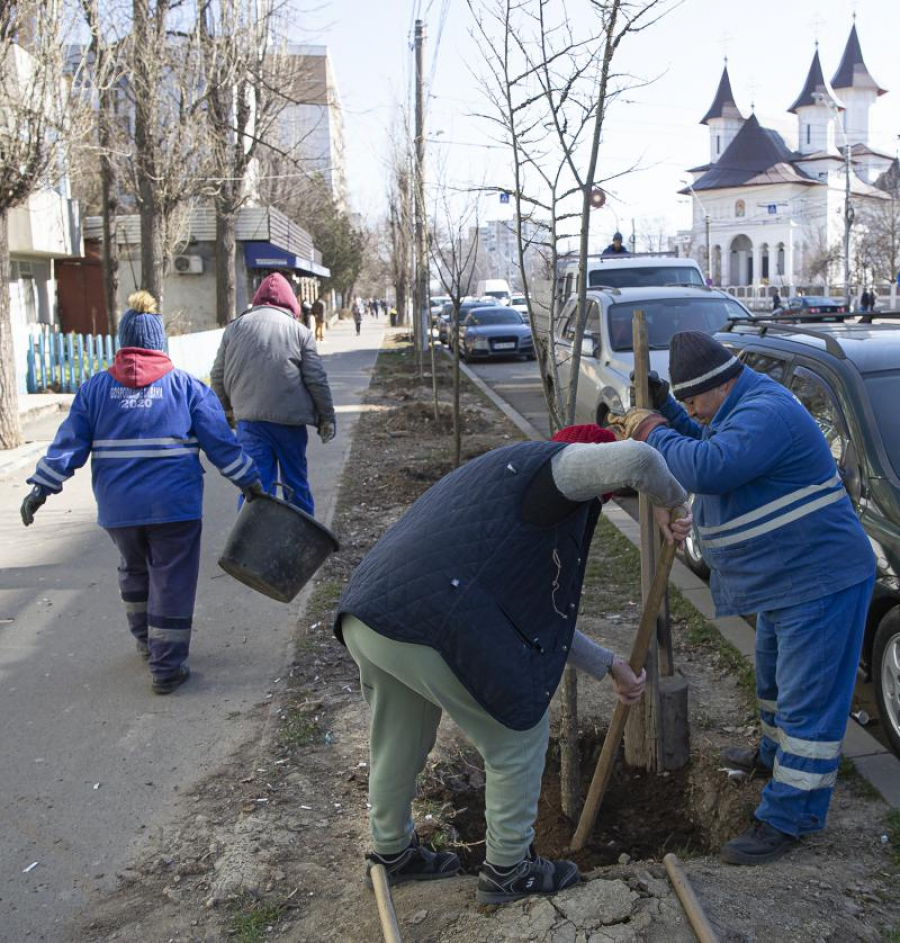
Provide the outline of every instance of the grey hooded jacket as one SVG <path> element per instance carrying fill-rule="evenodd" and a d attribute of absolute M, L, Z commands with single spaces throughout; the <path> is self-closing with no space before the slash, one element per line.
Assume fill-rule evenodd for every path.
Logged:
<path fill-rule="evenodd" d="M 294 426 L 309 425 L 318 426 L 322 421 L 335 422 L 335 415 L 332 397 L 325 371 L 311 332 L 287 312 L 271 306 L 259 306 L 250 309 L 227 326 L 211 372 L 211 385 L 226 411 L 232 410 L 235 420 L 264 421 Z"/>

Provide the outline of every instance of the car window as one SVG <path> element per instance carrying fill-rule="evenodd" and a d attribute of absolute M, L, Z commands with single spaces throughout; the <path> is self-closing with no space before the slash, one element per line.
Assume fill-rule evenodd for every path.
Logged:
<path fill-rule="evenodd" d="M 468 326 L 477 325 L 491 325 L 514 324 L 519 325 L 523 322 L 518 312 L 512 309 L 502 311 L 497 311 L 493 310 L 483 311 L 476 310 L 471 313 L 466 322 Z"/>
<path fill-rule="evenodd" d="M 587 339 L 590 334 L 600 334 L 600 311 L 598 303 L 588 298 L 588 311 L 584 335 Z M 572 309 L 567 312 L 567 318 L 563 330 L 563 335 L 567 340 L 574 341 L 577 322 L 577 299 L 573 299 L 565 306 Z"/>
<path fill-rule="evenodd" d="M 692 330 L 712 334 L 718 331 L 732 318 L 746 318 L 746 313 L 740 304 L 722 295 L 705 298 L 665 298 L 611 306 L 608 312 L 608 323 L 611 348 L 615 351 L 632 351 L 632 323 L 635 310 L 643 310 L 646 318 L 649 345 L 651 349 L 668 349 L 672 336 L 681 331 Z"/>
<path fill-rule="evenodd" d="M 614 288 L 637 287 L 660 287 L 672 284 L 696 286 L 704 286 L 705 282 L 697 269 L 692 266 L 649 266 L 615 268 L 605 267 L 589 270 L 588 281 L 590 287 L 605 286 Z"/>
<path fill-rule="evenodd" d="M 742 352 L 739 358 L 745 364 L 757 372 L 765 374 L 780 383 L 785 384 L 789 367 L 790 361 L 752 350 Z"/>
<path fill-rule="evenodd" d="M 801 366 L 795 371 L 790 387 L 792 392 L 813 417 L 823 434 L 837 464 L 842 465 L 849 441 L 846 422 L 831 389 L 822 378 Z"/>
<path fill-rule="evenodd" d="M 882 437 L 885 449 L 895 473 L 900 475 L 900 410 L 897 405 L 900 400 L 900 371 L 894 370 L 863 375 L 864 380 L 878 429 Z"/>
<path fill-rule="evenodd" d="M 561 333 L 563 337 L 570 341 L 574 339 L 574 315 L 578 299 L 572 298 L 564 305 L 560 315 L 560 320 L 563 324 L 563 328 Z"/>

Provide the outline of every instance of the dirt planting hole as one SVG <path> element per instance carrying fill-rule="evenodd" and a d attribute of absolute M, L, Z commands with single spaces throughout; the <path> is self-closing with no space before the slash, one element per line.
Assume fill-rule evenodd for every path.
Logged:
<path fill-rule="evenodd" d="M 626 766 L 620 754 L 590 839 L 584 850 L 574 853 L 568 848 L 576 825 L 561 812 L 558 743 L 552 739 L 548 751 L 536 824 L 535 848 L 543 857 L 573 859 L 583 871 L 619 862 L 623 854 L 634 860 L 661 859 L 669 851 L 685 858 L 711 853 L 745 826 L 755 800 L 755 789 L 738 788 L 716 770 L 717 763 L 697 754 L 690 765 L 679 771 L 657 774 Z M 451 848 L 459 854 L 466 872 L 476 872 L 485 858 L 484 775 L 478 754 L 463 754 L 430 767 L 420 781 L 417 821 L 421 839 L 437 848 Z M 603 741 L 603 731 L 581 738 L 582 796 L 586 796 Z"/>

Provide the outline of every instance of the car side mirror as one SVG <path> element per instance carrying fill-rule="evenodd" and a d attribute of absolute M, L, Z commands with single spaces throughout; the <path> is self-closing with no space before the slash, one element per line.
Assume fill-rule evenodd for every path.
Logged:
<path fill-rule="evenodd" d="M 848 443 L 841 461 L 838 465 L 838 470 L 844 486 L 852 502 L 857 505 L 863 495 L 862 475 L 859 460 L 853 443 Z"/>

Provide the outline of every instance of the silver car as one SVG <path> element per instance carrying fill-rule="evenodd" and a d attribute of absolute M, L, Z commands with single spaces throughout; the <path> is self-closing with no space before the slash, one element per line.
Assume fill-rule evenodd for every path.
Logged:
<path fill-rule="evenodd" d="M 652 288 L 593 289 L 588 292 L 588 315 L 583 342 L 577 393 L 576 421 L 606 425 L 610 413 L 623 414 L 630 406 L 630 375 L 634 368 L 632 344 L 633 311 L 641 309 L 645 312 L 650 350 L 650 368 L 668 380 L 669 344 L 672 336 L 679 331 L 692 330 L 714 334 L 731 319 L 750 318 L 749 310 L 725 293 L 703 287 L 667 287 Z M 561 327 L 556 346 L 556 358 L 562 386 L 566 389 L 570 381 L 577 306 L 577 299 L 572 296 L 562 308 L 560 320 Z"/>

